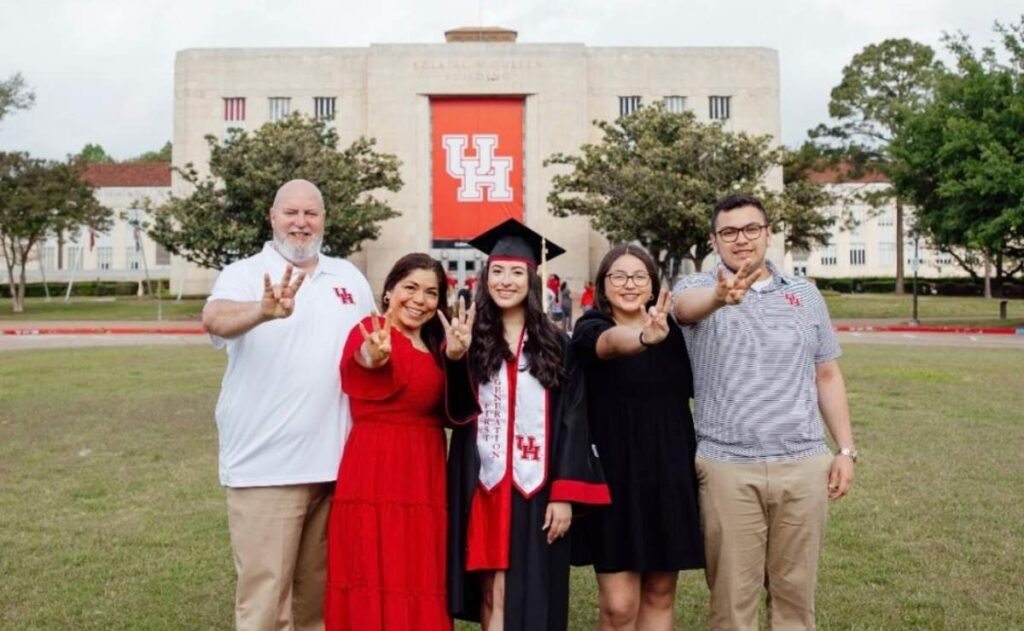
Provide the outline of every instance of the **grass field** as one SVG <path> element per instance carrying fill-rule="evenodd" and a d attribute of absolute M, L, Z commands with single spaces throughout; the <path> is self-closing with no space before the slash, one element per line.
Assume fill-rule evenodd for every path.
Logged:
<path fill-rule="evenodd" d="M 26 298 L 25 312 L 20 314 L 13 313 L 10 299 L 0 299 L 0 321 L 30 320 L 53 321 L 69 320 L 90 321 L 134 321 L 157 320 L 158 309 L 157 300 L 150 298 L 97 298 L 73 297 L 71 303 L 65 304 L 62 298 L 53 298 L 48 301 L 42 298 Z M 198 320 L 205 300 L 183 300 L 163 299 L 162 304 L 164 320 Z"/>
<path fill-rule="evenodd" d="M 9 351 L 0 366 L 0 628 L 24 630 L 190 630 L 231 628 L 233 576 L 222 489 L 217 485 L 215 432 L 211 417 L 224 362 L 222 355 L 204 347 Z M 1020 352 L 849 345 L 841 362 L 847 377 L 862 460 L 854 493 L 832 507 L 819 585 L 818 617 L 820 629 L 1014 629 L 1024 622 L 1024 461 L 1024 360 Z M 679 628 L 704 628 L 706 592 L 699 572 L 682 576 L 678 602 Z M 572 629 L 591 629 L 595 615 L 596 597 L 592 572 L 580 569 L 574 573 Z"/>

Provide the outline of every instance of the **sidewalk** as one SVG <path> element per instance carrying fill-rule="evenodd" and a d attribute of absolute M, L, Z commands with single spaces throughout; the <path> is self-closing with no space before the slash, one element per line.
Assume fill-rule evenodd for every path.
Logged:
<path fill-rule="evenodd" d="M 200 335 L 204 333 L 200 322 L 176 321 L 8 321 L 0 323 L 0 335 L 152 335 L 156 334 L 179 335 Z M 947 326 L 937 325 L 910 325 L 900 319 L 857 319 L 853 320 L 834 320 L 833 325 L 836 330 L 842 332 L 945 333 L 967 335 L 1024 335 L 1024 330 L 1010 327 L 972 327 L 968 325 Z"/>
<path fill-rule="evenodd" d="M 159 334 L 178 335 L 205 334 L 200 323 L 187 321 L 5 321 L 0 323 L 0 335 L 100 335 L 104 334 L 117 335 L 150 335 Z"/>

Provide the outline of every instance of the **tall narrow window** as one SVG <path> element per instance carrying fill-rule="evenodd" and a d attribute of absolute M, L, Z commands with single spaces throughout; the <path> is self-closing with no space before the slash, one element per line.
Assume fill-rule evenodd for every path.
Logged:
<path fill-rule="evenodd" d="M 829 244 L 822 249 L 820 262 L 824 266 L 833 266 L 837 264 L 836 246 L 833 244 Z"/>
<path fill-rule="evenodd" d="M 68 269 L 73 270 L 79 270 L 83 269 L 83 260 L 84 252 L 82 246 L 68 246 Z"/>
<path fill-rule="evenodd" d="M 314 113 L 316 118 L 320 120 L 326 120 L 330 121 L 335 119 L 335 115 L 336 97 L 314 97 Z"/>
<path fill-rule="evenodd" d="M 879 264 L 883 266 L 891 266 L 895 264 L 895 258 L 896 244 L 893 242 L 879 242 Z"/>
<path fill-rule="evenodd" d="M 170 254 L 166 248 L 160 244 L 156 244 L 155 261 L 155 265 L 160 266 L 166 266 L 170 265 Z"/>
<path fill-rule="evenodd" d="M 726 120 L 730 118 L 731 114 L 730 110 L 731 96 L 709 96 L 709 118 L 713 120 Z"/>
<path fill-rule="evenodd" d="M 278 121 L 287 117 L 290 113 L 290 103 L 291 99 L 288 97 L 269 97 L 269 121 Z"/>
<path fill-rule="evenodd" d="M 243 97 L 229 97 L 223 99 L 224 105 L 224 122 L 244 122 L 246 117 L 246 99 Z"/>
<path fill-rule="evenodd" d="M 141 260 L 142 252 L 133 246 L 126 247 L 126 269 L 131 270 L 141 270 Z"/>
<path fill-rule="evenodd" d="M 679 114 L 684 113 L 685 109 L 685 97 L 683 96 L 673 95 L 675 96 L 666 96 L 664 99 L 664 107 L 667 112 Z"/>
<path fill-rule="evenodd" d="M 97 254 L 97 268 L 100 270 L 108 270 L 112 269 L 113 261 L 113 248 L 109 246 L 101 246 L 96 248 Z"/>
<path fill-rule="evenodd" d="M 42 265 L 45 270 L 52 270 L 56 269 L 56 248 L 52 245 L 46 245 L 42 247 L 41 256 Z"/>
<path fill-rule="evenodd" d="M 857 243 L 851 243 L 850 248 L 850 265 L 865 265 L 866 261 L 866 248 L 864 242 L 859 242 Z"/>
<path fill-rule="evenodd" d="M 619 112 L 620 116 L 631 114 L 640 108 L 642 104 L 640 96 L 619 96 Z"/>

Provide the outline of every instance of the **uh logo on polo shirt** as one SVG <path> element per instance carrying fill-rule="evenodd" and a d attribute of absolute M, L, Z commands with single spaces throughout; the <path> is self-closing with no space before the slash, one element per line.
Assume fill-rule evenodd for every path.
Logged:
<path fill-rule="evenodd" d="M 334 480 L 350 424 L 348 401 L 339 384 L 339 364 L 344 343 L 351 329 L 370 312 L 375 302 L 365 277 L 349 261 L 320 254 L 317 268 L 306 278 L 295 297 L 295 308 L 290 317 L 266 322 L 231 340 L 211 336 L 214 346 L 227 349 L 228 363 L 216 408 L 220 453 L 220 481 L 224 486 L 237 487 L 314 483 Z M 268 242 L 260 253 L 223 268 L 208 300 L 261 301 L 265 272 L 277 283 L 289 263 Z"/>

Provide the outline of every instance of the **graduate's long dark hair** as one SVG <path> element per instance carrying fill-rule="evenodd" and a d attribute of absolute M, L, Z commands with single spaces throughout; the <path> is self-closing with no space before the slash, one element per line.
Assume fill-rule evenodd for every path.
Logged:
<path fill-rule="evenodd" d="M 559 330 L 549 320 L 543 310 L 541 278 L 534 269 L 527 265 L 528 289 L 525 301 L 525 329 L 527 338 L 523 350 L 529 365 L 529 372 L 546 388 L 556 387 L 562 380 L 564 346 Z M 492 300 L 488 290 L 489 265 L 485 264 L 480 273 L 475 296 L 476 312 L 472 335 L 472 345 L 469 353 L 471 374 L 477 383 L 485 383 L 495 376 L 504 363 L 515 358 L 505 340 L 501 308 Z"/>
<path fill-rule="evenodd" d="M 404 256 L 396 262 L 386 277 L 381 297 L 381 303 L 385 312 L 388 308 L 387 293 L 414 271 L 419 270 L 433 271 L 437 278 L 438 288 L 438 300 L 437 311 L 443 312 L 446 317 L 450 316 L 448 309 L 448 287 L 446 275 L 441 263 L 424 253 L 413 253 Z M 445 330 L 436 312 L 433 317 L 421 327 L 420 334 L 423 341 L 439 366 L 442 365 L 441 345 L 445 338 Z"/>

